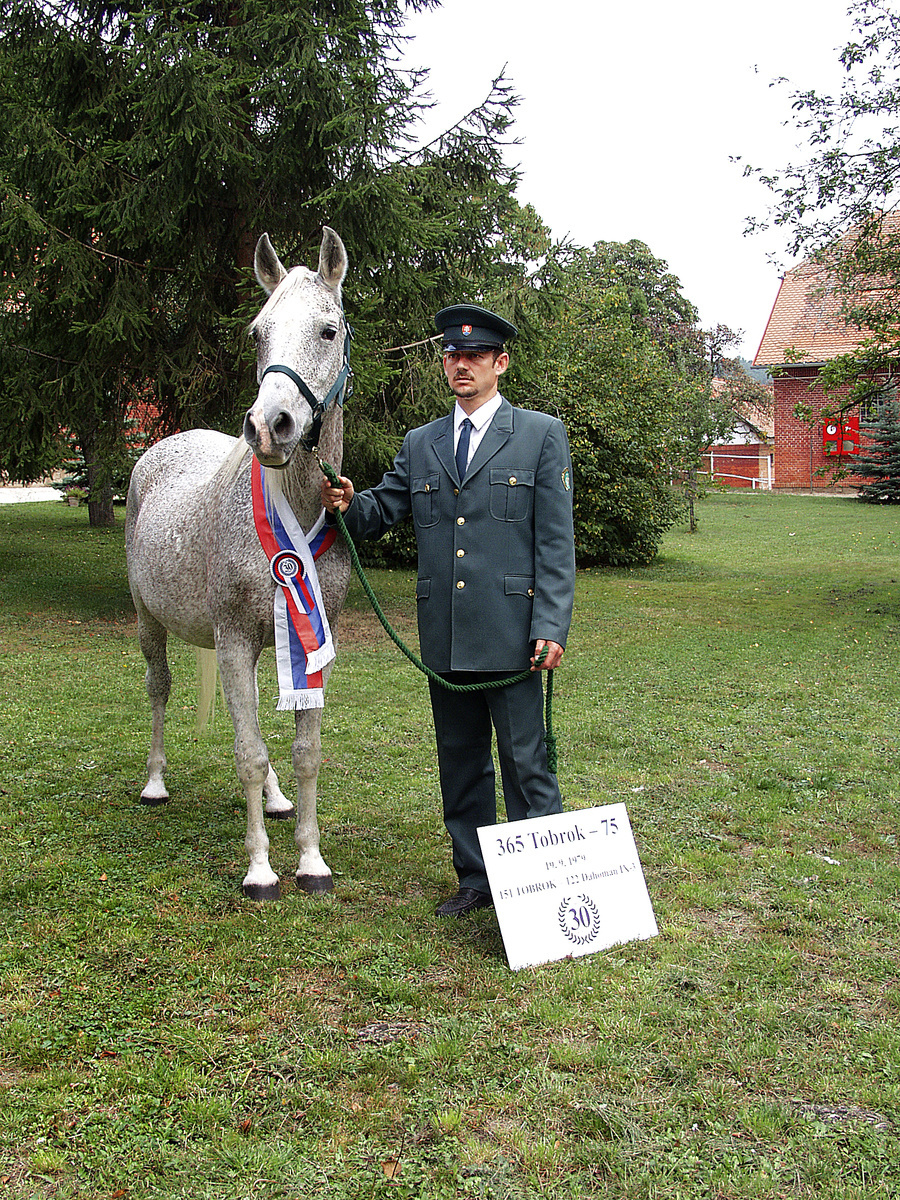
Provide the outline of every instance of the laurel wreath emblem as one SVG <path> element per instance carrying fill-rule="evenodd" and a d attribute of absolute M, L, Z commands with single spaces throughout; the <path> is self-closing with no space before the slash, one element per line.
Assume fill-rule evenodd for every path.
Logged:
<path fill-rule="evenodd" d="M 564 898 L 558 908 L 558 924 L 563 935 L 575 945 L 584 945 L 590 943 L 598 934 L 601 922 L 599 909 L 589 896 L 582 894 L 576 898 L 568 897 Z M 570 927 L 569 916 L 574 916 L 575 928 Z"/>

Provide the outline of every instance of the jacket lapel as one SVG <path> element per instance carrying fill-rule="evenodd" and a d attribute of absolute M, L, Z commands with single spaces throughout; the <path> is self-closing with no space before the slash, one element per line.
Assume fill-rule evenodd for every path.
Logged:
<path fill-rule="evenodd" d="M 454 484 L 458 484 L 454 448 L 452 412 L 445 417 L 440 419 L 438 423 L 439 427 L 432 440 L 432 447 L 441 465 Z"/>
<path fill-rule="evenodd" d="M 469 465 L 466 476 L 466 482 L 477 473 L 505 444 L 513 433 L 514 417 L 513 407 L 504 398 L 500 407 L 488 427 Z"/>

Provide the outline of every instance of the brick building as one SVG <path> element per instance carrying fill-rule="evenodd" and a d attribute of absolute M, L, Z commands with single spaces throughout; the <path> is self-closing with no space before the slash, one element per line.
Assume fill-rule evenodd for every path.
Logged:
<path fill-rule="evenodd" d="M 732 487 L 770 490 L 773 485 L 774 465 L 773 446 L 774 424 L 771 410 L 748 404 L 740 412 L 728 437 L 707 448 L 702 457 L 703 469 L 714 482 Z M 713 379 L 713 390 L 725 388 L 725 380 Z"/>
<path fill-rule="evenodd" d="M 844 354 L 854 352 L 867 332 L 847 325 L 841 316 L 842 299 L 831 271 L 817 262 L 808 261 L 785 273 L 753 366 L 764 367 L 774 374 L 774 487 L 785 489 L 834 488 L 834 469 L 848 466 L 848 457 L 859 450 L 859 412 L 845 414 L 842 419 L 822 418 L 823 409 L 833 410 L 840 405 L 840 393 L 825 396 L 819 376 L 822 365 Z M 859 485 L 858 477 L 844 478 L 839 485 L 853 490 Z"/>

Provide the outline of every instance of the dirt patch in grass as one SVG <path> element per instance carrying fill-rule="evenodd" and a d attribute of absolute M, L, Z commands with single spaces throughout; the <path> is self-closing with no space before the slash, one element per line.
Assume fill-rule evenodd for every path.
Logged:
<path fill-rule="evenodd" d="M 749 913 L 738 909 L 724 909 L 717 911 L 702 909 L 694 913 L 693 918 L 697 926 L 718 939 L 727 939 L 732 941 L 747 940 L 758 935 L 760 928 L 758 921 Z"/>
<path fill-rule="evenodd" d="M 355 1041 L 362 1044 L 390 1044 L 396 1042 L 410 1042 L 421 1036 L 422 1030 L 417 1024 L 407 1021 L 377 1021 L 368 1024 L 352 1032 Z"/>
<path fill-rule="evenodd" d="M 883 1131 L 893 1131 L 894 1126 L 888 1117 L 883 1114 L 854 1105 L 830 1105 L 813 1103 L 802 1100 L 790 1101 L 790 1107 L 798 1114 L 808 1119 L 819 1121 L 830 1126 L 858 1127 L 867 1126 Z"/>
<path fill-rule="evenodd" d="M 321 968 L 305 969 L 299 967 L 282 974 L 276 1003 L 270 1011 L 270 1019 L 281 1024 L 294 1020 L 295 1006 L 290 1002 L 292 996 L 303 1000 L 312 1007 L 321 1023 L 335 1027 L 343 1025 L 347 1009 L 350 1001 L 344 972 Z"/>
<path fill-rule="evenodd" d="M 8 1090 L 21 1085 L 27 1078 L 26 1072 L 12 1068 L 0 1068 L 0 1090 Z"/>
<path fill-rule="evenodd" d="M 388 637 L 378 618 L 372 609 L 360 610 L 346 607 L 339 617 L 339 640 L 341 644 L 350 646 L 365 645 L 376 646 Z M 385 612 L 386 617 L 396 632 L 406 641 L 415 633 L 415 620 L 405 613 L 395 610 Z"/>

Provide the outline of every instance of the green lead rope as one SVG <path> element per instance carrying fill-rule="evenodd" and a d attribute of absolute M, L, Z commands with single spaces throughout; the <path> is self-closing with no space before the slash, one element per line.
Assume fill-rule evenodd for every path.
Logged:
<path fill-rule="evenodd" d="M 358 552 L 346 526 L 343 515 L 338 509 L 334 514 L 338 528 L 348 548 L 354 569 L 375 613 L 386 633 L 411 663 L 432 681 L 449 690 L 459 692 L 471 692 L 503 687 L 522 682 L 530 677 L 532 672 L 527 670 L 505 679 L 467 684 L 455 684 L 445 679 L 430 668 L 406 645 L 389 623 L 367 578 L 360 561 Z M 547 672 L 545 707 L 545 732 L 544 737 L 549 771 L 556 775 L 558 759 L 556 738 L 552 726 L 553 669 Z M 316 455 L 321 470 L 333 487 L 340 487 L 340 480 L 334 468 Z M 546 644 L 537 659 L 538 664 L 544 661 L 549 649 Z"/>

